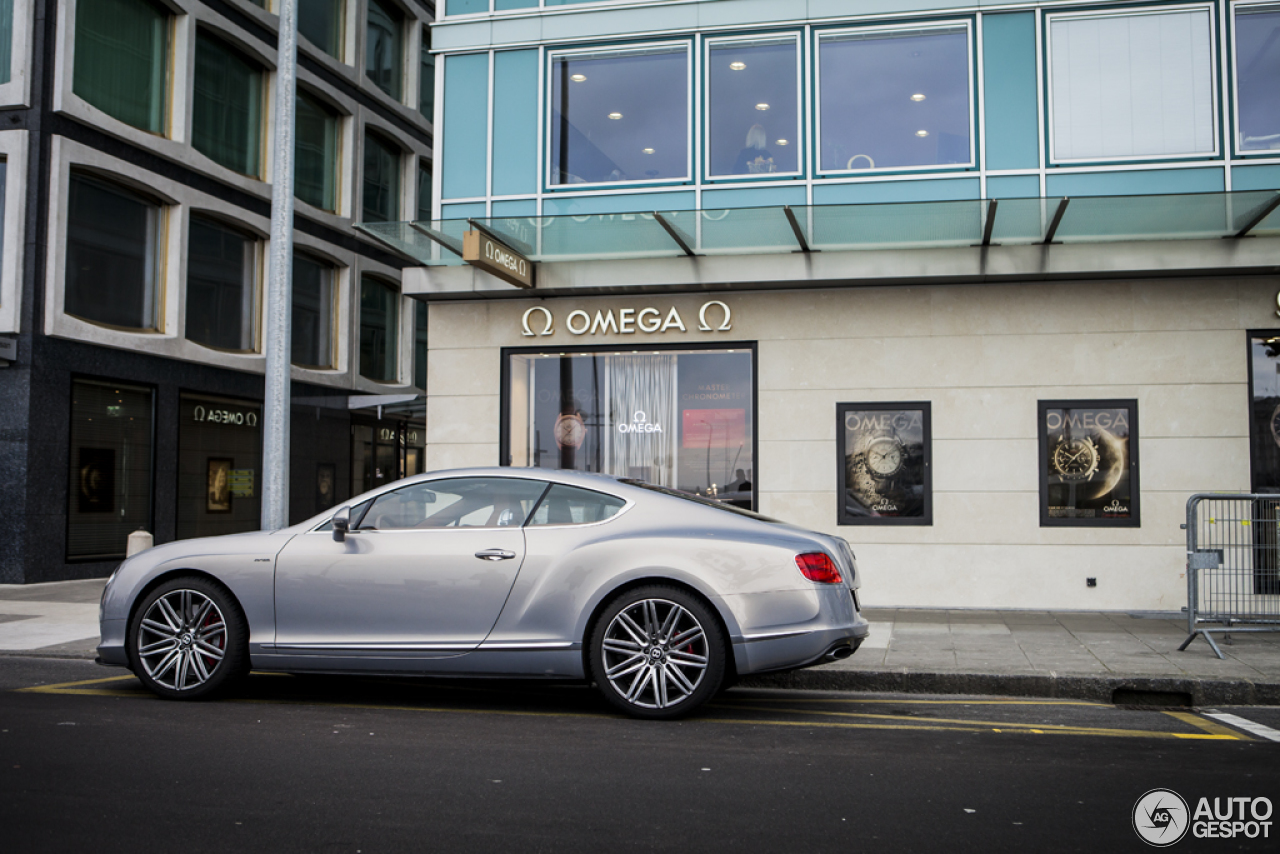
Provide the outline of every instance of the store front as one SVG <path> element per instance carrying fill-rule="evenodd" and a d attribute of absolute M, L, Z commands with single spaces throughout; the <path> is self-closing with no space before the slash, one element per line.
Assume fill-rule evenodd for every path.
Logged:
<path fill-rule="evenodd" d="M 424 471 L 425 424 L 419 419 L 389 416 L 381 418 L 353 414 L 351 428 L 351 474 L 352 494 L 357 494 Z"/>
<path fill-rule="evenodd" d="M 257 530 L 261 525 L 262 434 L 261 430 L 262 408 L 260 402 L 182 393 L 179 404 L 177 538 L 182 539 Z"/>

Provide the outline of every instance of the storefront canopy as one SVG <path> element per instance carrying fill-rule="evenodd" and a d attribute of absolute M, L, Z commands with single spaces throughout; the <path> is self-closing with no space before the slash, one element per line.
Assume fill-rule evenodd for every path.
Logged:
<path fill-rule="evenodd" d="M 425 266 L 461 266 L 464 232 L 476 229 L 490 233 L 533 262 L 555 262 L 803 252 L 1029 245 L 1280 236 L 1280 190 L 1166 195 L 1039 198 L 770 207 L 446 220 L 361 224 L 360 229 Z"/>

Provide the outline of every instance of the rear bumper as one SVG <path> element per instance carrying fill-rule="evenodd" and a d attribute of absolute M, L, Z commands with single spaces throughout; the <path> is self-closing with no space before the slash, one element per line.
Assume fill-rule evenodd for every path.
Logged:
<path fill-rule="evenodd" d="M 869 623 L 857 613 L 851 625 L 777 636 L 745 639 L 734 644 L 734 652 L 738 675 L 744 675 L 802 668 L 832 660 L 828 655 L 835 652 L 835 657 L 846 657 L 858 649 L 869 633 Z"/>

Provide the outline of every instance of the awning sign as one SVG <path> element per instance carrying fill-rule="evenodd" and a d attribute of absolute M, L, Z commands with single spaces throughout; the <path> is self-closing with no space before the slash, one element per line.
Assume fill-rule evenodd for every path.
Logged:
<path fill-rule="evenodd" d="M 524 256 L 490 236 L 478 230 L 474 229 L 464 232 L 463 249 L 463 260 L 513 285 L 523 288 L 534 288 L 533 264 Z"/>

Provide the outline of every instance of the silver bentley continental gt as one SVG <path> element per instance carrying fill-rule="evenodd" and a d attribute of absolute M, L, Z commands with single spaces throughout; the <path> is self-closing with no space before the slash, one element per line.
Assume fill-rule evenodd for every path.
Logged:
<path fill-rule="evenodd" d="M 165 698 L 197 699 L 225 690 L 249 670 L 592 680 L 612 705 L 639 718 L 674 718 L 691 712 L 738 676 L 803 667 L 852 655 L 869 631 L 856 599 L 859 582 L 854 554 L 845 540 L 791 526 L 748 511 L 638 481 L 562 471 L 493 468 L 448 471 L 409 477 L 359 496 L 335 509 L 287 529 L 172 542 L 124 561 L 106 585 L 102 600 L 99 663 L 127 667 L 150 689 Z"/>

